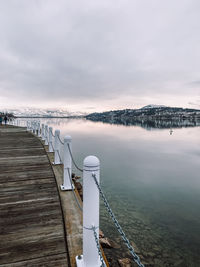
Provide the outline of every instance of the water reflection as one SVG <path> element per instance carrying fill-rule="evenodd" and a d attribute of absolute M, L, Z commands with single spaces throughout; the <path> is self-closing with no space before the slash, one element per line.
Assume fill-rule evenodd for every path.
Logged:
<path fill-rule="evenodd" d="M 129 126 L 139 126 L 148 130 L 151 130 L 152 128 L 159 129 L 174 128 L 193 127 L 200 126 L 200 119 L 194 118 L 190 118 L 186 119 L 176 118 L 167 120 L 163 119 L 153 119 L 147 118 L 143 119 L 139 118 L 138 119 L 134 118 L 125 118 L 121 117 L 117 118 L 113 118 L 111 119 L 106 117 L 101 119 L 97 117 L 96 119 L 95 117 L 89 120 L 95 121 L 97 122 L 97 121 L 111 124 L 115 124 Z"/>
<path fill-rule="evenodd" d="M 102 186 L 114 211 L 128 236 L 137 246 L 137 250 L 144 262 L 151 266 L 200 266 L 200 175 L 200 127 L 177 127 L 170 125 L 170 127 L 151 128 L 156 130 L 148 131 L 138 125 L 128 127 L 118 124 L 111 124 L 100 122 L 94 122 L 86 120 L 52 119 L 42 119 L 40 123 L 47 123 L 55 129 L 61 129 L 62 139 L 67 133 L 73 137 L 73 153 L 78 165 L 82 166 L 83 158 L 91 154 L 98 156 L 101 162 L 101 180 Z M 121 257 L 126 257 L 126 250 L 101 203 L 101 227 L 107 235 L 119 243 L 122 247 L 114 252 Z M 172 136 L 169 134 L 173 130 Z"/>

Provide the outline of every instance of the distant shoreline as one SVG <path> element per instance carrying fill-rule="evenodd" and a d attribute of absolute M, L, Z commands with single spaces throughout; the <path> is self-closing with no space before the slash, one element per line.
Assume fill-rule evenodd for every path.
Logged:
<path fill-rule="evenodd" d="M 63 118 L 63 119 L 66 118 L 78 118 L 76 119 L 81 118 L 85 118 L 85 116 L 15 116 L 15 118 L 40 118 L 47 119 L 56 118 L 60 118 L 58 119 Z"/>

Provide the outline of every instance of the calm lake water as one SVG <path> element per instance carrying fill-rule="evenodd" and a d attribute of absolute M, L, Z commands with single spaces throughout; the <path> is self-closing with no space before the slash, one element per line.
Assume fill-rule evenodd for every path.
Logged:
<path fill-rule="evenodd" d="M 78 164 L 82 165 L 83 159 L 89 155 L 96 155 L 101 161 L 101 184 L 114 212 L 131 242 L 137 246 L 136 250 L 145 264 L 149 266 L 200 266 L 200 127 L 173 129 L 174 134 L 170 135 L 169 129 L 157 129 L 147 130 L 138 126 L 129 126 L 106 124 L 83 120 L 55 119 L 41 120 L 41 123 L 47 123 L 55 129 L 60 129 L 62 138 L 67 134 L 71 134 L 73 141 L 73 154 Z M 118 234 L 101 203 L 101 227 L 105 234 L 122 246 L 115 252 L 125 257 L 125 249 Z"/>

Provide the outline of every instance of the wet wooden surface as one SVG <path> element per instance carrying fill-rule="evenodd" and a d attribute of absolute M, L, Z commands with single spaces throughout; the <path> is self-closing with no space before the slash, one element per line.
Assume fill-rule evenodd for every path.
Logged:
<path fill-rule="evenodd" d="M 56 184 L 54 174 L 45 151 L 39 139 L 29 133 L 23 128 L 11 126 L 0 126 L 0 266 L 68 266 L 67 259 L 67 252 L 62 213 Z"/>
<path fill-rule="evenodd" d="M 76 264 L 75 257 L 79 255 L 82 255 L 82 221 L 82 213 L 79 208 L 76 202 L 74 195 L 72 191 L 61 191 L 60 186 L 63 182 L 63 165 L 53 165 L 53 169 L 56 179 L 57 183 L 63 210 L 65 225 L 67 236 L 66 235 L 67 241 L 69 254 L 71 267 L 76 267 Z M 47 153 L 49 157 L 49 159 L 52 163 L 54 160 L 53 153 Z M 81 206 L 82 204 L 81 200 L 80 198 L 77 193 L 77 197 L 80 201 L 79 200 Z M 48 151 L 47 145 L 46 147 L 46 151 Z"/>

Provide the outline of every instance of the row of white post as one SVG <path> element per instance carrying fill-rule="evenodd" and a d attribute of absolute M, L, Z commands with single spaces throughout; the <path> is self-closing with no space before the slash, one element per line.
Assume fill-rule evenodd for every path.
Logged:
<path fill-rule="evenodd" d="M 13 118 L 12 120 L 8 120 L 7 124 L 16 126 L 21 127 L 25 127 L 25 121 L 23 120 L 16 119 L 14 120 Z"/>
<path fill-rule="evenodd" d="M 96 178 L 99 184 L 100 176 L 100 163 L 98 158 L 94 156 L 89 156 L 84 159 L 83 164 L 83 231 L 83 255 L 77 255 L 76 260 L 77 267 L 97 267 L 101 266 L 100 260 L 93 232 L 91 228 L 94 226 L 96 230 L 97 236 L 99 239 L 99 192 L 97 187 L 92 176 L 95 174 Z M 48 147 L 48 152 L 54 152 L 54 165 L 61 164 L 60 151 L 60 140 L 59 142 L 60 134 L 60 130 L 55 130 L 53 139 L 53 128 L 43 124 L 41 126 L 40 123 L 41 122 L 33 121 L 27 123 L 27 130 L 31 132 L 41 138 Z M 74 190 L 73 184 L 71 183 L 72 167 L 72 160 L 70 152 L 72 149 L 72 137 L 68 135 L 64 137 L 63 169 L 64 168 L 63 180 L 63 184 L 61 186 L 61 190 Z M 70 147 L 70 151 L 69 150 L 68 146 Z"/>

